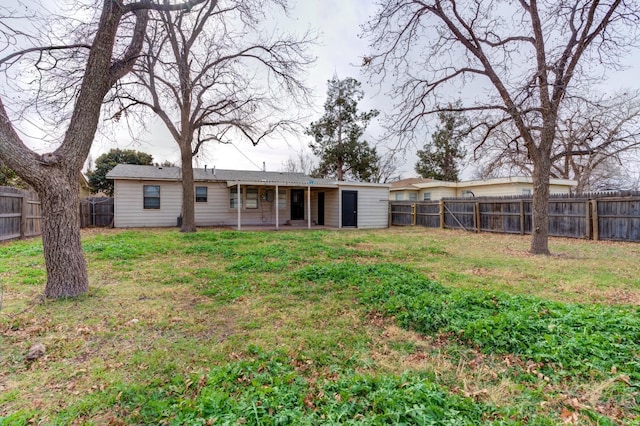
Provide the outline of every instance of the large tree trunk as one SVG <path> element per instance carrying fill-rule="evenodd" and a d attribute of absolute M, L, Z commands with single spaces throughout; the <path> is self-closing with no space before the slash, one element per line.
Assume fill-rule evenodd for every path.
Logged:
<path fill-rule="evenodd" d="M 35 188 L 41 201 L 42 213 L 42 235 L 47 276 L 47 281 L 45 289 L 45 297 L 52 298 L 73 297 L 86 293 L 89 287 L 87 265 L 82 252 L 80 232 L 78 172 L 66 172 L 52 167 L 48 177 L 48 185 L 43 188 Z"/>
<path fill-rule="evenodd" d="M 192 163 L 191 146 L 190 142 L 186 147 L 181 142 L 182 180 L 183 196 L 181 232 L 196 232 L 195 217 L 194 173 Z"/>
<path fill-rule="evenodd" d="M 549 189 L 549 181 L 551 162 L 549 158 L 543 158 L 538 163 L 534 165 L 533 176 L 533 185 L 534 189 L 533 194 L 532 231 L 532 236 L 530 249 L 530 253 L 535 254 L 550 254 L 548 246 L 548 235 L 549 225 L 548 221 Z"/>

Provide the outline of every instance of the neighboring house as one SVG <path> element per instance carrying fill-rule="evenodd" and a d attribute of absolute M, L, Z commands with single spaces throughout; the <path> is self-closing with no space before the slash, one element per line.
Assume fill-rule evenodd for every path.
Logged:
<path fill-rule="evenodd" d="M 389 185 L 315 179 L 301 173 L 268 172 L 210 169 L 194 169 L 195 219 L 197 226 L 245 226 L 266 225 L 278 227 L 292 223 L 309 227 L 315 225 L 336 228 L 386 228 L 388 224 Z M 136 227 L 177 226 L 177 218 L 181 215 L 182 199 L 181 168 L 177 167 L 166 167 L 119 164 L 107 174 L 107 178 L 114 180 L 114 227 Z"/>
<path fill-rule="evenodd" d="M 433 179 L 417 177 L 413 178 L 408 178 L 392 182 L 390 190 L 390 200 L 407 201 L 418 201 L 419 189 L 413 185 L 424 183 L 433 182 Z"/>
<path fill-rule="evenodd" d="M 79 183 L 79 195 L 81 200 L 91 195 L 91 190 L 88 181 L 82 172 L 81 174 L 80 172 Z"/>
<path fill-rule="evenodd" d="M 533 191 L 532 177 L 509 177 L 507 178 L 496 178 L 455 182 L 448 182 L 429 179 L 415 178 L 406 179 L 392 183 L 390 190 L 390 200 L 420 201 L 437 200 L 444 198 L 471 197 L 510 196 L 531 196 Z M 550 194 L 569 194 L 576 185 L 576 181 L 564 179 L 550 179 Z"/>

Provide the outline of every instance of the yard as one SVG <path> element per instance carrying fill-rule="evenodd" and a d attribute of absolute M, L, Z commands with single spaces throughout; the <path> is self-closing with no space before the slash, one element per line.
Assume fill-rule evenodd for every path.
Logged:
<path fill-rule="evenodd" d="M 38 302 L 46 278 L 40 240 L 19 241 L 0 245 L 0 425 L 43 424 L 478 424 L 637 424 L 640 419 L 640 244 L 551 239 L 551 258 L 528 255 L 529 237 L 466 233 L 422 228 L 394 228 L 375 231 L 321 231 L 243 232 L 210 229 L 187 235 L 172 230 L 87 230 L 82 237 L 92 282 L 90 294 L 77 300 Z M 30 347 L 38 341 L 46 347 L 45 355 L 33 361 L 25 360 Z"/>

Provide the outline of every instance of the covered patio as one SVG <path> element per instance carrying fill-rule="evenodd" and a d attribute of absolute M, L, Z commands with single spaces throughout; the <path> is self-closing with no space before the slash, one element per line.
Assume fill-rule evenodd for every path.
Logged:
<path fill-rule="evenodd" d="M 327 223 L 327 215 L 331 218 L 339 215 L 340 204 L 332 201 L 338 197 L 339 188 L 337 184 L 325 182 L 317 183 L 312 179 L 304 185 L 294 182 L 250 182 L 244 181 L 226 182 L 230 191 L 235 191 L 235 200 L 243 200 L 244 194 L 244 202 L 235 202 L 236 224 L 236 229 L 240 230 L 273 228 L 275 230 L 284 229 L 339 228 L 338 224 Z M 255 212 L 249 211 L 253 209 L 259 209 L 263 225 L 255 224 Z M 242 221 L 249 215 L 249 220 Z"/>

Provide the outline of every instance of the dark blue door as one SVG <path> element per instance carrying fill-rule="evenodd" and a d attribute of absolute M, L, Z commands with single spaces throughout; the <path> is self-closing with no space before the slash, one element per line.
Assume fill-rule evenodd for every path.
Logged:
<path fill-rule="evenodd" d="M 357 227 L 357 191 L 342 191 L 342 227 Z"/>

